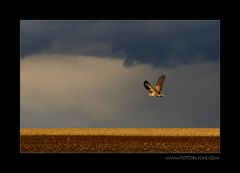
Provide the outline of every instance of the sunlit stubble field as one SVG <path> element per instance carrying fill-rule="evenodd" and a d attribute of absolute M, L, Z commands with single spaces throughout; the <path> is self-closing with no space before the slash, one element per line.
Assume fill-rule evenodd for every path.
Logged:
<path fill-rule="evenodd" d="M 20 131 L 20 151 L 23 152 L 92 152 L 135 152 L 180 153 L 220 153 L 220 128 L 22 128 Z"/>

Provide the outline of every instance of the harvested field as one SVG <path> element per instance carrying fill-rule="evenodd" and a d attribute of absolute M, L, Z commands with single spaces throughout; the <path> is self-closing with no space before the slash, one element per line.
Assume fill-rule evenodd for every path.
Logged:
<path fill-rule="evenodd" d="M 125 152 L 129 153 L 133 152 L 170 153 L 220 153 L 220 129 L 216 128 L 79 128 L 75 129 L 61 128 L 57 129 L 53 128 L 36 129 L 28 128 L 20 130 L 20 152 L 78 152 L 82 153 L 89 152 L 98 152 L 102 153 L 109 152 Z"/>

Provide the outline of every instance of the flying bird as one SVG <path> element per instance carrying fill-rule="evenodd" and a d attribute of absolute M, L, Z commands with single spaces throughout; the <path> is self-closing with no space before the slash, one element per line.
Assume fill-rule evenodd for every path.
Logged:
<path fill-rule="evenodd" d="M 162 93 L 161 90 L 162 92 L 162 87 L 166 76 L 165 75 L 161 75 L 156 84 L 154 87 L 152 86 L 151 85 L 148 81 L 145 80 L 144 82 L 144 86 L 150 93 L 147 95 L 154 97 L 163 97 L 168 95 Z"/>

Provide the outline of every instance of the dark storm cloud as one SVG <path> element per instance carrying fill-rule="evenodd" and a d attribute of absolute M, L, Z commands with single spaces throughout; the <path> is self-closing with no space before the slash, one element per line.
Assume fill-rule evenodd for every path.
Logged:
<path fill-rule="evenodd" d="M 21 20 L 20 27 L 21 57 L 25 57 L 34 54 L 65 54 L 86 55 L 100 57 L 120 58 L 124 59 L 123 65 L 127 66 L 131 66 L 139 63 L 150 64 L 154 66 L 172 66 L 180 64 L 188 64 L 197 61 L 219 61 L 219 21 L 133 21 L 29 21 Z"/>

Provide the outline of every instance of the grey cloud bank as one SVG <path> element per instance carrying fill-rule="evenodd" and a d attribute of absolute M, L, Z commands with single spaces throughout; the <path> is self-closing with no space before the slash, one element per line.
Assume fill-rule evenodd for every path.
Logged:
<path fill-rule="evenodd" d="M 219 63 L 203 63 L 191 65 L 184 65 L 177 68 L 152 68 L 146 65 L 137 65 L 131 68 L 122 67 L 123 60 L 119 59 L 100 58 L 79 56 L 63 56 L 37 55 L 33 57 L 25 59 L 21 66 L 21 127 L 110 127 L 134 127 L 138 128 L 149 127 L 219 127 L 220 123 L 220 88 Z M 150 83 L 155 83 L 159 75 L 164 73 L 167 77 L 163 89 L 169 96 L 165 98 L 153 98 L 148 96 L 148 92 L 143 86 L 143 82 L 146 78 Z"/>
<path fill-rule="evenodd" d="M 123 65 L 127 67 L 137 64 L 149 64 L 154 67 L 173 67 L 178 65 L 189 64 L 196 62 L 206 61 L 215 62 L 219 60 L 219 33 L 220 21 L 169 21 L 165 20 L 161 21 L 154 20 L 134 21 L 63 21 L 46 21 L 22 20 L 20 23 L 20 35 L 21 57 L 25 58 L 35 54 L 47 53 L 50 54 L 80 55 L 100 57 L 119 58 L 124 60 Z"/>

